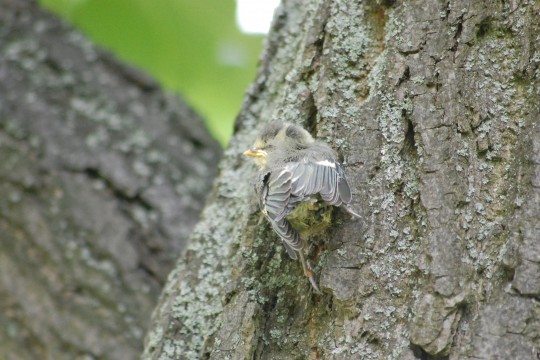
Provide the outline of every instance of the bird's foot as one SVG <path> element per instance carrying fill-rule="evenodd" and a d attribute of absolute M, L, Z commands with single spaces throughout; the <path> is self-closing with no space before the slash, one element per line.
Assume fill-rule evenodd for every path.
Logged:
<path fill-rule="evenodd" d="M 317 293 L 322 294 L 322 293 L 317 283 L 317 281 L 314 273 L 312 270 L 311 266 L 307 260 L 305 258 L 302 249 L 299 253 L 303 269 L 305 275 L 309 280 L 313 288 Z"/>
<path fill-rule="evenodd" d="M 314 273 L 310 270 L 308 270 L 304 272 L 305 276 L 308 277 L 309 280 L 315 292 L 322 294 L 322 292 L 319 287 Z"/>

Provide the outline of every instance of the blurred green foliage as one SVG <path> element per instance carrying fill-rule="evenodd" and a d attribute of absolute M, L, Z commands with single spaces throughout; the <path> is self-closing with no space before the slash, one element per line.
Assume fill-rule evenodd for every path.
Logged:
<path fill-rule="evenodd" d="M 211 132 L 224 146 L 232 133 L 232 125 L 241 105 L 243 94 L 254 77 L 259 53 L 262 47 L 262 36 L 243 35 L 237 28 L 235 22 L 235 0 L 39 0 L 44 7 L 64 17 L 84 32 L 96 43 L 112 51 L 120 59 L 143 69 L 157 79 L 165 88 L 178 92 L 204 117 Z"/>

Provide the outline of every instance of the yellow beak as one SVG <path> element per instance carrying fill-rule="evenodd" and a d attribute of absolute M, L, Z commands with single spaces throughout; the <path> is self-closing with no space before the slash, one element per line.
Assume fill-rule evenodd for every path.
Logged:
<path fill-rule="evenodd" d="M 244 152 L 243 155 L 251 157 L 265 157 L 267 156 L 267 152 L 263 150 L 255 148 L 252 147 Z"/>

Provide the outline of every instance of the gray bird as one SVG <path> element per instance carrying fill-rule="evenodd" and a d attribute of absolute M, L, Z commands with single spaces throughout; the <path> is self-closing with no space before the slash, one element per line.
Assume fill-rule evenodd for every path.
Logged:
<path fill-rule="evenodd" d="M 354 216 L 361 217 L 346 206 L 351 202 L 351 192 L 341 164 L 337 161 L 337 155 L 327 144 L 314 140 L 307 130 L 295 125 L 281 122 L 272 122 L 265 127 L 257 137 L 253 146 L 243 154 L 253 158 L 259 169 L 255 186 L 255 190 L 259 200 L 261 210 L 283 242 L 285 248 L 292 259 L 297 259 L 298 253 L 305 274 L 309 279 L 314 289 L 320 293 L 315 276 L 303 253 L 304 242 L 298 231 L 290 224 L 291 217 L 305 205 L 313 204 L 321 200 L 326 204 L 341 207 Z"/>

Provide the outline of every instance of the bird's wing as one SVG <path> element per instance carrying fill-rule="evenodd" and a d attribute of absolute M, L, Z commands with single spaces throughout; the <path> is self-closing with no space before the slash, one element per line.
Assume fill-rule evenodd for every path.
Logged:
<path fill-rule="evenodd" d="M 300 251 L 302 247 L 302 242 L 297 232 L 285 218 L 290 213 L 291 209 L 288 202 L 291 200 L 292 178 L 296 165 L 293 163 L 289 163 L 282 168 L 276 169 L 267 176 L 263 177 L 263 185 L 259 193 L 263 212 L 269 220 L 274 230 L 281 238 L 291 258 L 296 259 L 297 257 L 295 251 Z"/>
<path fill-rule="evenodd" d="M 281 168 L 275 169 L 266 177 L 261 195 L 262 209 L 269 218 L 271 220 L 277 222 L 288 215 L 287 210 L 289 207 L 289 202 L 291 199 L 292 179 L 296 163 L 290 163 Z"/>
<path fill-rule="evenodd" d="M 286 219 L 282 218 L 281 220 L 277 221 L 270 221 L 271 224 L 275 232 L 279 235 L 283 242 L 283 244 L 287 251 L 289 256 L 296 261 L 297 257 L 296 252 L 302 251 L 303 244 L 298 233 Z"/>
<path fill-rule="evenodd" d="M 279 168 L 273 170 L 263 177 L 263 184 L 259 192 L 262 210 L 270 221 L 274 229 L 283 241 L 291 257 L 296 258 L 294 251 L 300 251 L 302 247 L 301 239 L 286 218 L 300 202 L 307 201 L 313 196 L 318 195 L 328 204 L 338 206 L 349 203 L 351 199 L 351 192 L 342 168 L 338 162 L 331 160 L 326 160 L 315 162 L 290 162 Z"/>
<path fill-rule="evenodd" d="M 320 195 L 323 201 L 330 205 L 339 206 L 348 204 L 351 200 L 351 192 L 342 167 L 338 162 L 331 160 L 324 160 L 315 162 L 291 162 L 278 169 L 274 169 L 265 179 L 260 196 L 262 208 L 271 221 L 277 222 L 289 215 L 300 202 L 307 201 L 315 195 Z"/>
<path fill-rule="evenodd" d="M 292 186 L 291 193 L 292 197 L 298 202 L 305 201 L 310 197 L 316 195 L 320 195 L 323 200 L 330 205 L 339 206 L 347 204 L 351 201 L 351 192 L 342 167 L 339 163 L 333 160 L 324 160 L 315 162 L 301 162 L 295 167 L 291 182 Z"/>

